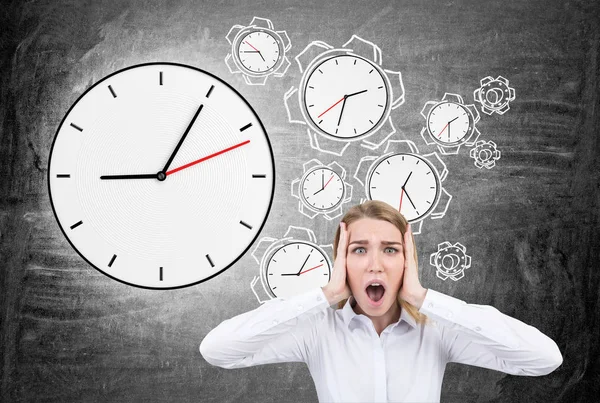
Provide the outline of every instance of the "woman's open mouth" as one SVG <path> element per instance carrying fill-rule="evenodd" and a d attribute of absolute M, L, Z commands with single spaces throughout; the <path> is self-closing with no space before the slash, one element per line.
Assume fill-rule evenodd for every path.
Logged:
<path fill-rule="evenodd" d="M 377 285 L 377 282 L 366 287 L 366 293 L 368 297 L 369 302 L 371 305 L 376 307 L 382 305 L 383 301 L 383 297 L 385 293 L 385 287 L 382 285 Z"/>

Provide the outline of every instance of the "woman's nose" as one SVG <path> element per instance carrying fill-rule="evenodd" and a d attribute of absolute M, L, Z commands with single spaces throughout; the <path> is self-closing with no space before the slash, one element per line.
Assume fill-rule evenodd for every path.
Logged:
<path fill-rule="evenodd" d="M 376 253 L 374 254 L 371 259 L 369 265 L 369 271 L 374 272 L 379 272 L 383 271 L 383 267 L 379 258 Z"/>

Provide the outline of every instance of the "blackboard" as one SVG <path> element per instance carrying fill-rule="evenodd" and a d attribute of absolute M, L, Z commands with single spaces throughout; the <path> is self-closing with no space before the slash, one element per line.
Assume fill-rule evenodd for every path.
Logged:
<path fill-rule="evenodd" d="M 312 41 L 323 41 L 338 48 L 355 34 L 380 46 L 385 67 L 402 73 L 406 102 L 390 114 L 399 139 L 413 140 L 423 153 L 437 150 L 423 142 L 419 134 L 424 122 L 420 112 L 426 102 L 442 98 L 446 92 L 460 94 L 470 105 L 483 77 L 506 77 L 516 94 L 506 114 L 483 114 L 477 124 L 482 139 L 494 141 L 502 155 L 492 169 L 477 169 L 467 150 L 442 158 L 449 171 L 444 187 L 454 197 L 443 219 L 428 220 L 417 238 L 422 285 L 476 304 L 486 304 L 535 327 L 556 341 L 565 359 L 562 367 L 546 377 L 518 377 L 474 367 L 449 364 L 441 396 L 444 402 L 591 401 L 600 397 L 598 291 L 600 287 L 599 162 L 599 13 L 597 2 L 579 1 L 286 1 L 173 1 L 58 1 L 48 2 L 5 1 L 2 6 L 0 98 L 0 347 L 0 398 L 4 401 L 164 401 L 247 402 L 317 401 L 313 383 L 305 364 L 291 363 L 229 371 L 208 365 L 199 354 L 198 344 L 209 331 L 224 320 L 259 306 L 249 286 L 259 267 L 248 253 L 220 276 L 190 288 L 160 291 L 131 287 L 108 278 L 89 266 L 70 246 L 57 225 L 48 197 L 47 176 L 49 150 L 58 126 L 68 109 L 89 86 L 116 70 L 143 62 L 168 61 L 197 66 L 226 80 L 251 103 L 267 129 L 274 151 L 277 173 L 273 206 L 262 235 L 280 237 L 290 223 L 312 229 L 324 243 L 331 242 L 338 221 L 300 215 L 289 188 L 305 161 L 315 157 L 327 164 L 335 160 L 351 168 L 368 151 L 353 144 L 340 158 L 311 149 L 305 129 L 289 123 L 282 95 L 302 76 L 294 57 Z M 229 71 L 223 59 L 231 48 L 225 37 L 234 24 L 249 24 L 253 16 L 268 18 L 291 38 L 290 68 L 282 78 L 270 77 L 265 86 L 250 86 Z M 428 259 L 444 241 L 461 242 L 473 260 L 461 281 L 440 280 Z M 352 204 L 359 203 L 362 191 L 355 181 Z"/>

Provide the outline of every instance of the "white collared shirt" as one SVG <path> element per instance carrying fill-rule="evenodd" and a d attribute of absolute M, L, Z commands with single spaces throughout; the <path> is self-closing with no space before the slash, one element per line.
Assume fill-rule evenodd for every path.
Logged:
<path fill-rule="evenodd" d="M 462 363 L 496 370 L 513 375 L 536 376 L 548 374 L 562 364 L 562 356 L 555 342 L 535 328 L 502 313 L 492 306 L 471 304 L 428 288 L 420 311 L 432 320 L 431 324 L 418 324 L 403 308 L 398 322 L 389 325 L 379 337 L 370 318 L 353 310 L 351 297 L 341 310 L 330 307 L 323 290 L 319 287 L 287 299 L 281 298 L 273 299 L 253 310 L 224 321 L 206 335 L 200 345 L 200 352 L 206 361 L 213 365 L 229 369 L 284 362 L 305 362 L 313 379 L 320 402 L 439 402 L 445 367 L 448 362 Z"/>

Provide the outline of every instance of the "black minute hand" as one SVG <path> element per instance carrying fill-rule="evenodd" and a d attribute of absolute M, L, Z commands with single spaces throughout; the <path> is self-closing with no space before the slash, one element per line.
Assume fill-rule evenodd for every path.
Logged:
<path fill-rule="evenodd" d="M 201 104 L 194 115 L 191 121 L 188 125 L 186 129 L 172 153 L 162 171 L 165 175 L 166 174 L 169 167 L 174 158 L 190 130 L 199 114 L 203 107 L 203 105 Z"/>

